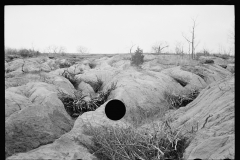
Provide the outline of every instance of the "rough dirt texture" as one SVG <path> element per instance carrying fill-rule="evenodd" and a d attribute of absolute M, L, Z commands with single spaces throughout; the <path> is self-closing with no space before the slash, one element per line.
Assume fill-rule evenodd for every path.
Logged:
<path fill-rule="evenodd" d="M 228 64 L 226 69 L 233 73 L 235 73 L 235 64 Z"/>
<path fill-rule="evenodd" d="M 81 81 L 78 86 L 77 90 L 81 90 L 83 94 L 88 95 L 86 94 L 94 95 L 95 93 L 92 87 L 90 87 L 92 86 L 87 83 L 83 81 Z"/>
<path fill-rule="evenodd" d="M 98 160 L 85 147 L 85 145 L 93 145 L 91 138 L 91 133 L 87 130 L 87 126 L 98 127 L 110 125 L 126 127 L 130 125 L 140 129 L 156 114 L 160 115 L 169 109 L 163 95 L 167 90 L 176 93 L 193 89 L 198 89 L 201 91 L 198 97 L 186 106 L 166 113 L 166 117 L 170 117 L 172 126 L 176 128 L 182 127 L 186 130 L 191 130 L 192 125 L 198 125 L 198 129 L 195 134 L 190 144 L 185 151 L 184 155 L 185 159 L 190 159 L 199 158 L 206 159 L 233 158 L 235 153 L 234 148 L 234 75 L 227 69 L 220 65 L 228 65 L 228 61 L 215 59 L 213 64 L 206 64 L 195 62 L 191 64 L 186 59 L 168 56 L 146 55 L 141 69 L 130 66 L 130 55 L 119 55 L 111 57 L 104 57 L 92 60 L 90 61 L 96 65 L 92 68 L 89 60 L 76 62 L 69 67 L 64 68 L 60 68 L 61 64 L 69 64 L 68 60 L 51 59 L 47 58 L 32 59 L 24 65 L 28 72 L 39 71 L 44 71 L 38 68 L 44 68 L 49 73 L 42 73 L 41 76 L 37 73 L 24 73 L 18 68 L 24 63 L 21 59 L 6 63 L 4 67 L 11 72 L 5 74 L 10 77 L 4 79 L 8 82 L 5 87 L 5 111 L 5 127 L 6 145 L 5 151 L 9 159 L 69 159 Z M 113 83 L 117 84 L 116 89 L 111 92 L 107 100 L 118 99 L 123 101 L 126 106 L 126 115 L 119 121 L 112 121 L 106 117 L 104 109 L 107 102 L 100 106 L 97 110 L 84 113 L 75 120 L 72 120 L 65 110 L 63 105 L 57 96 L 57 89 L 61 89 L 64 92 L 72 95 L 75 89 L 71 83 L 65 78 L 60 76 L 65 69 L 74 74 L 79 83 L 77 89 L 82 90 L 84 94 L 94 94 L 93 88 L 90 84 L 96 83 L 98 78 L 103 81 L 102 90 L 107 90 Z M 179 79 L 186 82 L 186 86 L 179 83 Z M 154 121 L 161 121 L 155 117 Z"/>
<path fill-rule="evenodd" d="M 63 134 L 67 132 L 71 129 L 73 125 L 73 121 L 69 115 L 66 112 L 62 103 L 57 96 L 57 88 L 53 85 L 41 82 L 30 82 L 25 85 L 17 87 L 7 88 L 5 96 L 5 144 L 5 149 L 6 155 L 10 155 L 16 152 L 24 152 L 36 148 L 41 145 L 50 143 Z M 70 94 L 73 94 L 68 90 L 73 90 L 69 83 L 67 88 L 63 84 L 61 90 Z"/>
<path fill-rule="evenodd" d="M 234 76 L 211 84 L 203 90 L 199 96 L 191 103 L 187 106 L 176 111 L 170 116 L 176 119 L 173 123 L 173 127 L 188 126 L 190 130 L 192 128 L 189 126 L 194 126 L 198 125 L 198 130 L 195 137 L 192 141 L 188 147 L 185 152 L 185 157 L 188 159 L 200 158 L 203 159 L 221 159 L 228 158 L 233 159 L 235 151 L 234 146 L 235 137 L 234 134 L 235 133 L 234 128 L 234 103 L 235 99 L 234 94 Z"/>

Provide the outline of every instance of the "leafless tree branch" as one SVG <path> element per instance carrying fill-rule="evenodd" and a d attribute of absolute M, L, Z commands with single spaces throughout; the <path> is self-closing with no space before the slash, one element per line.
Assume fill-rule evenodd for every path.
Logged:
<path fill-rule="evenodd" d="M 130 55 L 131 53 L 132 49 L 135 45 L 135 44 L 131 46 L 130 51 Z"/>
<path fill-rule="evenodd" d="M 66 48 L 62 46 L 59 47 L 54 45 L 50 45 L 52 46 L 48 46 L 46 49 L 47 52 L 50 53 L 65 53 Z"/>
<path fill-rule="evenodd" d="M 166 41 L 165 44 L 162 42 L 159 43 L 155 44 L 152 48 L 152 50 L 156 53 L 162 53 L 162 50 L 165 48 L 169 47 L 169 46 Z"/>
<path fill-rule="evenodd" d="M 194 57 L 195 52 L 195 48 L 196 48 L 198 44 L 196 46 L 195 44 L 195 40 L 196 38 L 195 33 L 195 29 L 198 24 L 196 24 L 197 16 L 194 20 L 194 18 L 191 18 L 193 22 L 193 24 L 191 28 L 193 29 L 190 31 L 190 32 L 192 36 L 190 41 L 182 32 L 182 35 L 186 41 L 190 44 L 191 44 L 192 52 L 192 60 Z"/>
<path fill-rule="evenodd" d="M 77 49 L 77 51 L 81 54 L 88 54 L 89 52 L 89 51 L 86 47 L 82 46 L 78 46 Z"/>
<path fill-rule="evenodd" d="M 187 38 L 185 37 L 187 36 L 184 36 L 183 32 L 182 35 L 185 39 L 187 41 L 190 43 L 193 43 Z"/>

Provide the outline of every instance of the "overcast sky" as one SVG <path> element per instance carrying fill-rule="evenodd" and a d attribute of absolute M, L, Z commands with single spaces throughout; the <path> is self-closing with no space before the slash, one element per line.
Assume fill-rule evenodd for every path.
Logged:
<path fill-rule="evenodd" d="M 47 47 L 52 45 L 65 47 L 67 52 L 73 53 L 77 53 L 77 47 L 82 46 L 88 49 L 90 53 L 125 53 L 129 52 L 130 47 L 135 44 L 133 51 L 138 46 L 145 52 L 150 52 L 153 45 L 157 43 L 166 42 L 170 45 L 163 51 L 175 52 L 175 44 L 179 42 L 183 43 L 185 51 L 188 51 L 188 42 L 183 38 L 182 33 L 191 38 L 190 30 L 193 23 L 192 18 L 196 18 L 196 40 L 199 44 L 196 49 L 197 52 L 205 48 L 213 52 L 218 52 L 220 47 L 224 48 L 228 50 L 232 44 L 229 37 L 229 33 L 233 30 L 235 24 L 234 5 L 228 5 L 170 5 L 92 5 L 73 5 L 75 6 L 67 5 L 65 6 L 5 6 L 5 46 L 13 48 L 33 48 L 43 52 Z"/>

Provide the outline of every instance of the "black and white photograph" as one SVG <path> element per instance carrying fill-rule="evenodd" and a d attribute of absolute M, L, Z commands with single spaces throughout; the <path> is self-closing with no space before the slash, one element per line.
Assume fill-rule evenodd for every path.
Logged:
<path fill-rule="evenodd" d="M 235 159 L 235 5 L 4 5 L 4 48 L 5 70 L 5 160 L 153 160 L 198 160 Z"/>

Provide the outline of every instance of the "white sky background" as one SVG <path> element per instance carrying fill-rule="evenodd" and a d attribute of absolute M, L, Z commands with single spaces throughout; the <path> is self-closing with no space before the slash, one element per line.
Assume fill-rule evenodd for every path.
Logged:
<path fill-rule="evenodd" d="M 166 41 L 170 46 L 162 51 L 175 52 L 175 46 L 176 42 L 183 42 L 185 52 L 188 51 L 188 46 L 187 41 L 182 37 L 182 31 L 190 38 L 190 29 L 193 23 L 191 19 L 197 17 L 196 40 L 200 42 L 195 51 L 200 51 L 204 47 L 213 52 L 219 52 L 219 46 L 228 50 L 231 46 L 229 35 L 230 31 L 234 29 L 235 22 L 234 5 L 203 5 L 199 6 L 189 5 L 118 5 L 87 5 L 75 6 L 67 5 L 65 6 L 5 6 L 5 46 L 18 49 L 23 48 L 33 48 L 43 52 L 49 45 L 62 46 L 66 48 L 66 52 L 73 53 L 77 53 L 77 46 L 83 46 L 89 49 L 90 53 L 128 53 L 132 44 L 136 44 L 133 49 L 134 51 L 138 45 L 145 52 L 151 52 L 151 47 L 157 42 Z"/>

